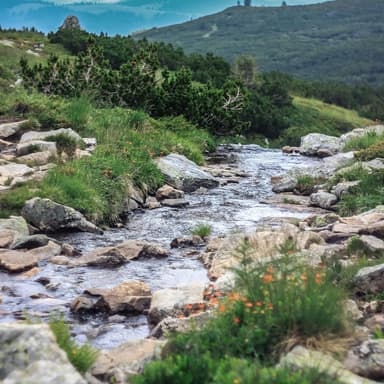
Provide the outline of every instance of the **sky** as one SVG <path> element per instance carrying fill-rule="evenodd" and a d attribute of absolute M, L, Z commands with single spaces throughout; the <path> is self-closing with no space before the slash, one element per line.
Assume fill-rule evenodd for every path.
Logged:
<path fill-rule="evenodd" d="M 117 34 L 126 35 L 136 31 L 183 22 L 220 11 L 226 8 L 237 4 L 237 0 L 189 0 L 185 1 L 179 0 L 23 0 L 0 0 L 0 27 L 8 28 L 34 27 L 44 32 L 56 31 L 67 15 L 76 15 L 80 20 L 81 26 L 89 32 L 105 32 L 111 35 Z M 280 6 L 283 0 L 252 0 L 252 6 Z M 286 0 L 288 5 L 294 5 L 318 3 L 326 0 Z"/>

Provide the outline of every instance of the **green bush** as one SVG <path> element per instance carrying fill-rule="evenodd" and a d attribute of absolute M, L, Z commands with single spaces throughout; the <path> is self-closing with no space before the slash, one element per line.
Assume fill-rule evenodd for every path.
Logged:
<path fill-rule="evenodd" d="M 301 194 L 305 195 L 309 195 L 314 192 L 315 187 L 320 184 L 322 184 L 325 180 L 320 178 L 316 178 L 309 175 L 302 175 L 297 178 L 297 182 L 295 190 Z"/>
<path fill-rule="evenodd" d="M 361 150 L 356 153 L 355 154 L 356 159 L 360 160 L 361 161 L 368 161 L 377 158 L 384 158 L 384 140 L 381 140 L 366 148 Z"/>
<path fill-rule="evenodd" d="M 365 135 L 360 137 L 353 138 L 347 142 L 344 148 L 343 147 L 344 152 L 354 151 L 358 151 L 363 150 L 370 147 L 378 142 L 383 140 L 384 138 L 384 137 L 376 134 L 376 132 L 372 131 L 373 132 L 369 132 Z"/>
<path fill-rule="evenodd" d="M 212 226 L 207 224 L 199 224 L 191 229 L 191 234 L 194 235 L 200 236 L 201 238 L 205 238 L 211 235 L 212 231 Z"/>
<path fill-rule="evenodd" d="M 56 144 L 57 150 L 59 155 L 63 154 L 61 153 L 65 153 L 71 158 L 73 158 L 75 154 L 77 148 L 80 143 L 73 137 L 70 136 L 64 133 L 60 133 L 60 134 L 52 136 L 49 136 L 45 138 L 46 141 L 55 142 Z"/>
<path fill-rule="evenodd" d="M 69 328 L 66 322 L 62 319 L 55 319 L 50 322 L 50 327 L 56 338 L 59 347 L 65 351 L 70 362 L 80 373 L 84 374 L 93 365 L 96 360 L 98 353 L 94 348 L 87 344 L 81 345 L 83 346 L 78 346 L 72 338 L 70 334 Z"/>

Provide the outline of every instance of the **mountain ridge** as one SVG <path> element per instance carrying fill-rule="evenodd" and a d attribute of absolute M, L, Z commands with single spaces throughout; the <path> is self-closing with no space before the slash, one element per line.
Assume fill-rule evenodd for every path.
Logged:
<path fill-rule="evenodd" d="M 384 83 L 384 46 L 383 42 L 384 24 L 381 17 L 384 12 L 384 2 L 377 0 L 336 0 L 323 3 L 282 7 L 230 7 L 221 12 L 184 23 L 174 25 L 167 27 L 157 28 L 134 34 L 135 38 L 144 38 L 162 41 L 182 47 L 188 54 L 194 52 L 201 53 L 212 52 L 232 62 L 236 56 L 244 54 L 255 56 L 261 71 L 277 70 L 293 74 L 306 79 L 316 79 L 320 78 L 355 83 L 365 83 L 376 85 Z"/>

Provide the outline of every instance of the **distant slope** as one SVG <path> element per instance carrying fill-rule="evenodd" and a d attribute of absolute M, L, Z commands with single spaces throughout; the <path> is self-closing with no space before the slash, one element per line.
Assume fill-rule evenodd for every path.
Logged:
<path fill-rule="evenodd" d="M 185 23 L 157 29 L 155 28 L 135 35 L 135 37 L 168 42 L 183 47 L 186 52 L 212 52 L 231 61 L 238 55 L 247 54 L 255 56 L 260 69 L 264 71 L 277 70 L 294 74 L 302 78 L 339 80 L 351 83 L 366 82 L 372 85 L 384 84 L 384 0 L 338 0 L 314 5 L 279 7 L 231 7 L 222 12 Z"/>

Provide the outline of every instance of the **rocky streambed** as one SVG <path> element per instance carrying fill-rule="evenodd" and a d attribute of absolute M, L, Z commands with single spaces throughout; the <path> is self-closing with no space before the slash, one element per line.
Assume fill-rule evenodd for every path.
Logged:
<path fill-rule="evenodd" d="M 16 319 L 28 317 L 46 318 L 55 312 L 61 313 L 71 322 L 78 341 L 88 340 L 97 347 L 104 349 L 114 348 L 123 342 L 148 336 L 150 330 L 146 315 L 133 316 L 107 315 L 72 316 L 70 309 L 71 302 L 86 290 L 111 288 L 130 280 L 139 280 L 147 283 L 152 292 L 162 289 L 197 283 L 203 284 L 208 282 L 207 272 L 199 258 L 205 247 L 201 245 L 179 248 L 170 248 L 172 239 L 190 236 L 190 229 L 200 223 L 209 224 L 213 230 L 213 236 L 224 236 L 235 233 L 254 231 L 255 227 L 265 224 L 279 226 L 282 218 L 302 219 L 318 211 L 301 205 L 264 203 L 272 194 L 271 177 L 287 173 L 292 169 L 318 166 L 322 160 L 300 156 L 287 155 L 278 150 L 267 150 L 255 145 L 230 145 L 220 147 L 216 156 L 205 168 L 221 185 L 212 189 L 201 188 L 184 196 L 188 206 L 180 208 L 162 206 L 157 209 L 139 209 L 134 212 L 124 227 L 107 231 L 102 234 L 81 232 L 55 235 L 56 240 L 70 244 L 85 254 L 101 247 L 112 246 L 128 240 L 140 240 L 159 243 L 170 256 L 162 258 L 144 257 L 116 267 L 103 267 L 58 265 L 47 261 L 40 262 L 38 269 L 18 275 L 0 272 L 2 302 L 0 316 L 0 322 L 12 322 Z"/>

